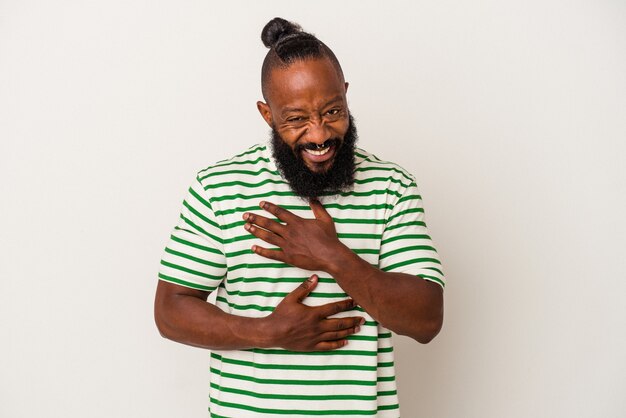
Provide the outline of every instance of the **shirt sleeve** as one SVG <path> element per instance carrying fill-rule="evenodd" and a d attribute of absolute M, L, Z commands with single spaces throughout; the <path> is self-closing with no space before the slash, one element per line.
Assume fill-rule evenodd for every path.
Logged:
<path fill-rule="evenodd" d="M 389 214 L 382 237 L 379 261 L 379 269 L 388 272 L 396 272 L 419 276 L 424 279 L 435 282 L 445 288 L 445 279 L 441 266 L 441 261 L 430 236 L 428 232 L 424 217 L 424 211 L 421 198 L 416 184 L 413 180 L 405 189 Z"/>
<path fill-rule="evenodd" d="M 225 276 L 227 269 L 221 230 L 207 195 L 198 177 L 196 177 L 195 181 L 190 187 L 182 205 L 179 221 L 172 232 L 162 257 L 158 275 L 159 279 L 187 287 L 210 292 L 217 288 Z"/>

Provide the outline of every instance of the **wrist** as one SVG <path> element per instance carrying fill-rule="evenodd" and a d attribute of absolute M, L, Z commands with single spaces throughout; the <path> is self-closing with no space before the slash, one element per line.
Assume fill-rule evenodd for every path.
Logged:
<path fill-rule="evenodd" d="M 252 329 L 254 335 L 253 339 L 255 348 L 267 348 L 276 347 L 274 335 L 274 327 L 271 323 L 271 315 L 269 315 L 264 317 L 255 319 L 251 321 Z"/>
<path fill-rule="evenodd" d="M 326 259 L 326 267 L 324 270 L 333 277 L 337 277 L 349 266 L 361 260 L 359 256 L 356 254 L 343 243 L 339 242 L 337 246 L 331 251 Z"/>

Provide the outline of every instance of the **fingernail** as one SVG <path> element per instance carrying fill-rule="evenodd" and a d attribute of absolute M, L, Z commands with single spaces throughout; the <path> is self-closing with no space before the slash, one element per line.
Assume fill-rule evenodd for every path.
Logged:
<path fill-rule="evenodd" d="M 247 220 L 249 216 L 249 213 L 244 213 L 243 218 L 245 220 Z"/>
<path fill-rule="evenodd" d="M 365 319 L 363 318 L 361 318 L 359 325 L 363 325 L 365 323 Z"/>
<path fill-rule="evenodd" d="M 356 326 L 358 327 L 355 327 L 355 331 L 353 332 L 358 333 L 360 330 L 360 326 Z"/>
<path fill-rule="evenodd" d="M 251 225 L 246 223 L 244 226 L 245 229 L 249 231 L 251 227 Z"/>
<path fill-rule="evenodd" d="M 259 204 L 260 207 L 263 208 L 264 208 L 264 207 L 266 203 L 265 201 L 261 201 Z"/>

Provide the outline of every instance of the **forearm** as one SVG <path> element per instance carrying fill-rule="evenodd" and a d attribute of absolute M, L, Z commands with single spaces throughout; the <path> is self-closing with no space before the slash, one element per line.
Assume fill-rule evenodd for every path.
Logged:
<path fill-rule="evenodd" d="M 360 316 L 329 318 L 337 313 L 352 310 L 355 301 L 348 299 L 313 307 L 307 306 L 301 303 L 317 285 L 318 276 L 312 275 L 284 298 L 273 310 L 271 314 L 262 318 L 251 318 L 232 315 L 207 302 L 208 293 L 160 281 L 157 287 L 155 302 L 155 321 L 160 332 L 165 337 L 181 343 L 204 348 L 225 350 L 278 347 L 294 351 L 322 351 L 333 350 L 344 346 L 347 342 L 347 337 L 359 331 L 359 327 L 365 320 Z"/>
<path fill-rule="evenodd" d="M 342 245 L 335 254 L 337 255 L 329 265 L 327 272 L 332 275 L 340 286 L 367 312 L 377 321 L 387 328 L 399 334 L 408 336 L 422 343 L 427 343 L 435 337 L 441 328 L 443 320 L 443 292 L 439 285 L 408 274 L 386 272 L 374 267 Z"/>
<path fill-rule="evenodd" d="M 160 333 L 166 338 L 188 345 L 209 349 L 227 350 L 269 347 L 271 343 L 265 339 L 263 318 L 251 318 L 233 315 L 223 311 L 218 307 L 206 301 L 194 296 L 181 294 L 171 295 L 160 295 L 158 290 L 155 305 L 155 320 Z"/>

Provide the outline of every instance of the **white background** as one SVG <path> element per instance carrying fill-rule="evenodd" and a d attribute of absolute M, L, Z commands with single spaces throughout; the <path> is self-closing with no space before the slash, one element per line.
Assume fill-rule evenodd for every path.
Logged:
<path fill-rule="evenodd" d="M 208 400 L 208 352 L 161 339 L 153 323 L 152 305 L 159 259 L 195 171 L 267 138 L 268 132 L 254 105 L 260 97 L 260 66 L 266 50 L 258 37 L 264 24 L 275 15 L 294 20 L 329 44 L 339 57 L 350 85 L 349 103 L 359 125 L 360 146 L 415 173 L 425 201 L 427 220 L 442 257 L 447 275 L 445 327 L 429 346 L 396 337 L 397 367 L 403 418 L 626 417 L 626 223 L 623 212 L 626 207 L 626 4 L 622 1 L 374 1 L 259 2 L 161 1 L 0 1 L 0 417 L 205 417 Z"/>

